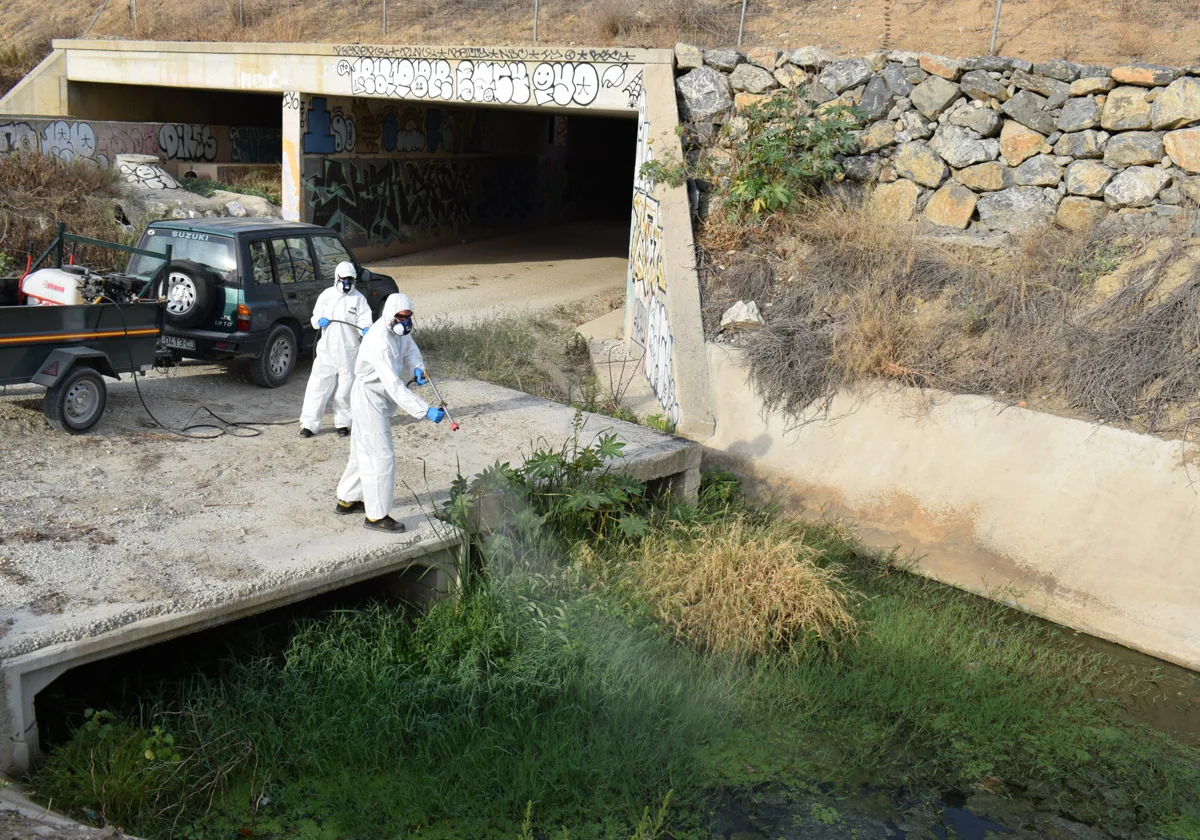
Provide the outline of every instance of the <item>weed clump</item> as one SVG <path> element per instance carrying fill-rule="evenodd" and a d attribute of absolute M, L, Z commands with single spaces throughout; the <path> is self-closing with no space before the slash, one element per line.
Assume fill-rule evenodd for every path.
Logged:
<path fill-rule="evenodd" d="M 716 526 L 705 526 L 662 532 L 643 542 L 632 563 L 630 573 L 637 591 L 651 604 L 656 615 L 680 637 L 705 650 L 746 660 L 774 651 L 803 649 L 813 642 L 826 643 L 832 650 L 855 630 L 856 623 L 851 614 L 846 591 L 839 578 L 837 566 L 822 563 L 822 552 L 812 544 L 808 528 L 784 523 L 758 524 L 745 515 L 736 515 Z"/>
<path fill-rule="evenodd" d="M 1200 417 L 1200 372 L 1194 360 L 1200 349 L 1200 274 L 1191 261 L 1198 245 L 1171 240 L 1148 242 L 1136 232 L 1110 226 L 1082 233 L 1048 230 L 1022 236 L 1012 249 L 983 257 L 946 246 L 909 225 L 892 223 L 875 215 L 870 203 L 837 195 L 806 199 L 756 225 L 732 225 L 728 217 L 705 224 L 700 243 L 708 249 L 703 290 L 706 329 L 717 334 L 720 314 L 736 300 L 756 300 L 768 319 L 765 328 L 737 337 L 748 362 L 750 382 L 767 405 L 802 423 L 827 411 L 838 392 L 890 382 L 912 387 L 988 395 L 1012 402 L 1037 398 L 1045 407 L 1078 412 L 1153 432 L 1178 433 Z"/>
<path fill-rule="evenodd" d="M 107 241 L 121 242 L 126 238 L 118 221 L 115 201 L 121 194 L 115 175 L 99 168 L 89 159 L 62 160 L 36 151 L 20 151 L 0 157 L 0 251 L 7 255 L 11 264 L 24 267 L 32 243 L 35 258 L 57 234 L 57 225 L 61 220 L 68 223 L 70 232 Z M 96 269 L 116 268 L 117 252 L 81 245 L 76 259 Z"/>

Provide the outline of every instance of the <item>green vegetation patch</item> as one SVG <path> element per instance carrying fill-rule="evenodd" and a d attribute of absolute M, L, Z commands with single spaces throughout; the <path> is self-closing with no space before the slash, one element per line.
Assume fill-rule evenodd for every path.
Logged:
<path fill-rule="evenodd" d="M 839 825 L 839 799 L 813 794 L 819 781 L 849 794 L 865 782 L 921 792 L 983 789 L 1108 829 L 1156 825 L 1163 836 L 1194 837 L 1200 805 L 1200 753 L 1162 733 L 1125 721 L 1104 656 L 1089 655 L 1027 616 L 903 572 L 895 557 L 866 552 L 840 524 L 794 522 L 748 505 L 727 473 L 706 474 L 698 505 L 649 498 L 644 485 L 615 473 L 623 445 L 611 435 L 587 440 L 581 418 L 569 443 L 458 481 L 442 515 L 468 529 L 474 547 L 462 590 L 419 616 L 387 602 L 297 620 L 283 649 L 252 641 L 232 652 L 221 671 L 166 682 L 138 708 L 91 714 L 32 780 L 40 796 L 96 822 L 110 821 L 144 837 L 544 837 L 706 837 L 725 791 L 789 791 L 803 821 Z M 695 552 L 717 575 L 726 567 L 709 555 L 727 536 L 746 541 L 748 528 L 763 547 L 793 546 L 808 579 L 825 585 L 819 604 L 843 606 L 847 614 L 809 609 L 815 590 L 805 584 L 771 599 L 746 598 L 745 609 L 773 611 L 763 623 L 731 624 L 728 612 L 701 609 L 683 633 L 661 566 L 641 571 L 646 551 Z M 767 634 L 729 656 L 714 642 L 745 632 Z M 832 621 L 838 632 L 817 634 L 818 621 Z"/>

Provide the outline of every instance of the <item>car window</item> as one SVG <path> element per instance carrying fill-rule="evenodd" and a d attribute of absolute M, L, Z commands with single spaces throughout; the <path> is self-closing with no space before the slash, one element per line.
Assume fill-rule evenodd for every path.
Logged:
<path fill-rule="evenodd" d="M 328 285 L 333 284 L 335 267 L 342 261 L 354 262 L 347 250 L 337 238 L 332 236 L 315 236 L 312 240 L 317 258 L 320 278 Z"/>
<path fill-rule="evenodd" d="M 213 269 L 228 282 L 232 282 L 236 276 L 237 264 L 233 239 L 215 234 L 160 228 L 150 228 L 139 245 L 142 249 L 165 253 L 167 243 L 172 247 L 172 260 L 190 260 Z M 127 268 L 127 273 L 134 276 L 150 277 L 161 267 L 163 260 L 134 254 Z"/>
<path fill-rule="evenodd" d="M 254 284 L 272 284 L 275 280 L 272 268 L 270 254 L 268 250 L 266 241 L 261 240 L 250 242 L 250 257 Z"/>
<path fill-rule="evenodd" d="M 313 263 L 307 237 L 287 238 L 286 244 L 291 257 L 297 283 L 313 282 L 318 278 Z"/>
<path fill-rule="evenodd" d="M 280 283 L 302 283 L 312 280 L 312 260 L 308 259 L 308 248 L 303 239 L 297 239 L 293 237 L 289 239 L 271 239 L 271 246 L 275 251 L 275 264 L 280 276 Z M 307 263 L 307 272 L 305 272 L 305 263 Z"/>

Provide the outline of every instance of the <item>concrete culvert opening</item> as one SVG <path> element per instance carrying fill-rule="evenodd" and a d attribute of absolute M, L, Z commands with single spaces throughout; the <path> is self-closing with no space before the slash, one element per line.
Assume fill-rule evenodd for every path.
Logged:
<path fill-rule="evenodd" d="M 74 730 L 83 723 L 88 709 L 109 711 L 118 715 L 136 717 L 140 707 L 166 683 L 195 676 L 217 677 L 232 659 L 250 656 L 276 656 L 286 649 L 299 621 L 322 619 L 337 611 L 368 609 L 376 605 L 400 606 L 415 615 L 425 611 L 453 585 L 442 567 L 414 564 L 402 570 L 208 629 L 71 668 L 46 686 L 33 699 L 41 755 L 69 741 Z"/>
<path fill-rule="evenodd" d="M 394 277 L 425 314 L 479 315 L 497 308 L 539 308 L 624 288 L 637 138 L 636 119 L 479 106 L 473 107 L 366 98 L 303 96 L 300 219 L 334 229 L 371 268 Z"/>

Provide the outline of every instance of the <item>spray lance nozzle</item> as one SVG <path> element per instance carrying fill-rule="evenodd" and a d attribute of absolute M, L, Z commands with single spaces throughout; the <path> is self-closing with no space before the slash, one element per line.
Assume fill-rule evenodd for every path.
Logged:
<path fill-rule="evenodd" d="M 447 418 L 450 422 L 450 428 L 452 432 L 457 432 L 461 426 L 454 420 L 445 401 L 432 377 L 430 377 L 427 371 L 424 371 L 424 378 L 433 389 L 438 401 L 440 407 L 445 413 Z M 409 380 L 409 385 L 416 383 L 416 379 Z"/>

